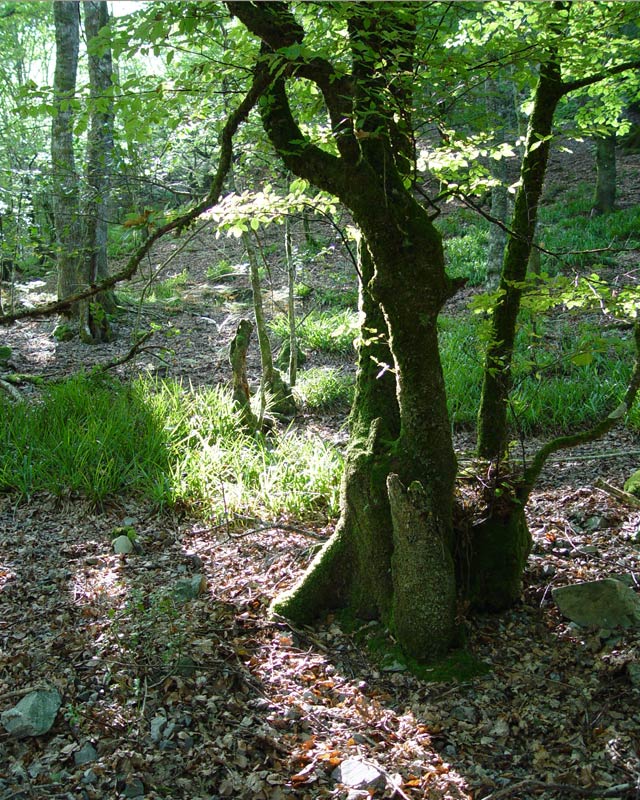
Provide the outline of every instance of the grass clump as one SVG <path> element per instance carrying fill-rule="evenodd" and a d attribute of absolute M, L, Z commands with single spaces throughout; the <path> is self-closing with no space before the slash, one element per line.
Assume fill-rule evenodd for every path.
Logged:
<path fill-rule="evenodd" d="M 539 318 L 534 322 L 523 314 L 523 323 L 518 333 L 513 364 L 514 389 L 511 395 L 509 412 L 511 423 L 521 435 L 571 431 L 594 424 L 611 411 L 621 399 L 631 374 L 633 355 L 633 344 L 630 338 L 601 334 L 592 324 L 573 322 L 557 323 Z M 450 418 L 454 426 L 471 427 L 475 425 L 480 401 L 483 362 L 488 332 L 488 322 L 476 316 L 464 319 L 442 317 L 440 321 L 441 356 L 447 389 Z M 628 420 L 632 427 L 640 427 L 640 410 L 637 403 Z"/>
<path fill-rule="evenodd" d="M 578 268 L 598 264 L 615 265 L 617 255 L 614 248 L 640 241 L 640 206 L 635 206 L 600 215 L 592 215 L 593 199 L 593 188 L 590 184 L 583 183 L 562 194 L 559 202 L 543 206 L 540 211 L 539 238 L 546 249 L 556 253 L 569 253 L 562 258 L 561 265 L 555 258 L 542 254 L 542 268 L 553 275 L 560 268 L 574 267 Z M 611 254 L 600 250 L 609 246 L 613 247 Z M 583 252 L 592 250 L 600 252 Z"/>
<path fill-rule="evenodd" d="M 243 431 L 229 392 L 221 388 L 194 391 L 174 382 L 158 382 L 142 377 L 125 386 L 113 380 L 80 376 L 47 388 L 38 404 L 12 403 L 0 397 L 0 412 L 6 422 L 0 431 L 0 491 L 13 491 L 26 497 L 43 490 L 62 497 L 76 492 L 97 503 L 119 495 L 139 496 L 159 508 L 183 505 L 194 513 L 268 515 L 287 514 L 299 518 L 336 515 L 338 508 L 338 486 L 342 463 L 340 454 L 324 441 L 289 432 L 267 438 L 250 436 Z"/>
<path fill-rule="evenodd" d="M 354 376 L 334 367 L 318 367 L 306 370 L 298 375 L 298 380 L 294 391 L 303 406 L 308 409 L 326 410 L 332 408 L 350 406 L 353 399 L 355 381 Z"/>
<path fill-rule="evenodd" d="M 357 312 L 346 309 L 336 309 L 338 310 L 312 311 L 298 324 L 297 333 L 299 343 L 302 348 L 330 353 L 343 354 L 353 351 L 353 345 L 359 331 Z M 269 323 L 270 328 L 282 342 L 289 336 L 289 324 L 286 316 L 280 315 Z"/>

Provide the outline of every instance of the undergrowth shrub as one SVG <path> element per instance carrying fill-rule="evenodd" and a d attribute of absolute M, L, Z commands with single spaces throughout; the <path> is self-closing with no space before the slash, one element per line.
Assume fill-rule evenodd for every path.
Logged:
<path fill-rule="evenodd" d="M 525 314 L 517 337 L 513 368 L 514 387 L 510 400 L 509 416 L 515 430 L 525 435 L 567 432 L 592 425 L 612 410 L 622 398 L 631 373 L 633 360 L 633 344 L 630 337 L 622 338 L 616 332 L 605 336 L 588 323 L 565 322 L 559 327 Z M 441 353 L 452 426 L 471 427 L 475 425 L 480 400 L 483 361 L 488 327 L 486 320 L 476 316 L 464 319 L 443 316 L 440 321 Z M 637 402 L 628 419 L 629 425 L 637 428 L 640 423 L 640 412 Z"/>

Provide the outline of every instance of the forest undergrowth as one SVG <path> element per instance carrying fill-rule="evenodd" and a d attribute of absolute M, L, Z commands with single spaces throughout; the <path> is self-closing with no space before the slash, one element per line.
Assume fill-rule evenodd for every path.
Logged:
<path fill-rule="evenodd" d="M 240 318 L 251 315 L 246 260 L 237 242 L 218 240 L 205 225 L 139 302 L 144 280 L 179 245 L 162 242 L 143 269 L 140 283 L 122 292 L 116 341 L 92 348 L 53 337 L 53 320 L 23 320 L 5 333 L 8 371 L 46 381 L 23 380 L 16 389 L 37 408 L 3 428 L 0 510 L 0 711 L 36 687 L 56 687 L 64 699 L 53 728 L 46 736 L 17 740 L 0 731 L 0 800 L 19 798 L 308 798 L 413 798 L 493 800 L 500 798 L 635 797 L 640 776 L 638 634 L 580 630 L 562 618 L 550 594 L 555 586 L 616 575 L 637 588 L 640 571 L 640 508 L 612 494 L 639 465 L 638 422 L 550 462 L 527 508 L 534 544 L 521 603 L 506 614 L 467 619 L 467 650 L 419 677 L 411 673 L 370 624 L 351 630 L 333 618 L 302 630 L 266 613 L 272 598 L 294 581 L 333 528 L 353 371 L 354 272 L 338 246 L 328 239 L 312 254 L 299 243 L 298 304 L 307 363 L 301 366 L 297 417 L 258 441 L 245 438 L 221 388 L 229 383 L 228 345 Z M 606 408 L 631 367 L 625 328 L 598 323 L 596 333 L 584 315 L 552 318 L 550 344 L 543 350 L 536 315 L 524 318 L 519 366 L 522 384 L 513 407 L 515 431 L 527 439 L 524 451 L 548 433 L 591 422 Z M 458 232 L 450 248 L 453 266 L 469 273 L 469 284 L 447 311 L 441 331 L 461 467 L 474 448 L 469 428 L 477 404 L 473 370 L 480 370 L 482 314 L 469 316 L 465 306 L 481 291 L 465 258 L 482 251 L 487 229 L 459 209 L 444 220 Z M 621 249 L 602 266 L 621 281 L 635 281 L 638 157 L 628 157 L 621 167 L 623 205 L 616 222 Z M 567 216 L 553 222 L 562 204 L 583 243 L 589 246 L 588 196 L 553 194 L 567 162 L 560 160 L 550 174 L 545 247 L 562 233 L 564 250 L 590 249 L 569 240 Z M 263 242 L 274 286 L 264 294 L 275 344 L 285 303 L 279 281 L 279 231 Z M 371 769 L 371 785 L 348 789 L 335 769 L 349 760 Z M 118 361 L 101 376 L 54 385 L 55 380 Z M 134 358 L 124 361 L 134 336 L 152 328 L 155 334 Z M 135 545 L 130 555 L 115 555 L 111 540 L 125 534 Z M 93 413 L 78 414 L 66 440 L 57 435 L 91 396 Z M 249 376 L 255 389 L 260 378 L 256 345 L 249 353 Z M 45 282 L 29 288 L 32 303 L 49 290 Z M 588 180 L 593 164 L 585 157 L 578 166 Z M 564 393 L 570 375 L 578 378 L 574 395 Z M 575 263 L 571 269 L 594 270 L 594 263 Z"/>

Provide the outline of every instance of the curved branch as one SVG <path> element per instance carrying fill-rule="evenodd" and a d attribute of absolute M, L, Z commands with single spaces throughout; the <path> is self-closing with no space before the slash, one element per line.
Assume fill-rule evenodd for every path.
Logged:
<path fill-rule="evenodd" d="M 155 242 L 171 231 L 180 232 L 196 221 L 201 214 L 215 206 L 219 200 L 223 185 L 232 163 L 232 143 L 233 137 L 239 127 L 246 119 L 264 92 L 269 82 L 268 76 L 257 72 L 251 86 L 239 106 L 229 115 L 220 135 L 220 153 L 218 167 L 210 190 L 204 199 L 187 212 L 152 231 L 145 241 L 130 258 L 122 270 L 107 278 L 59 301 L 52 302 L 32 309 L 26 309 L 10 314 L 0 314 L 0 325 L 5 325 L 21 319 L 34 317 L 49 316 L 64 310 L 78 301 L 90 298 L 101 292 L 113 288 L 116 284 L 129 279 L 135 274 L 140 263 Z"/>
<path fill-rule="evenodd" d="M 565 95 L 571 92 L 594 84 L 623 72 L 640 68 L 640 60 L 636 60 L 623 63 L 602 72 L 576 80 L 562 83 L 562 94 Z"/>
<path fill-rule="evenodd" d="M 623 401 L 610 414 L 589 430 L 556 438 L 543 445 L 536 453 L 531 464 L 525 471 L 517 491 L 518 499 L 524 503 L 528 498 L 536 481 L 548 459 L 553 453 L 593 441 L 604 435 L 623 419 L 631 409 L 640 388 L 640 322 L 636 321 L 634 328 L 634 339 L 636 351 L 636 357 L 633 371 Z"/>
<path fill-rule="evenodd" d="M 342 159 L 331 154 L 311 143 L 304 135 L 293 117 L 286 92 L 284 79 L 278 78 L 269 89 L 260 108 L 264 127 L 272 143 L 288 169 L 328 192 L 342 198 L 346 193 L 348 186 L 348 179 Z"/>
<path fill-rule="evenodd" d="M 321 91 L 331 122 L 335 141 L 341 156 L 355 163 L 358 159 L 361 151 L 354 133 L 352 117 L 353 84 L 350 78 L 337 72 L 333 65 L 327 60 L 317 56 L 307 59 L 303 53 L 295 57 L 285 52 L 277 52 L 303 43 L 305 32 L 292 15 L 286 3 L 278 2 L 259 3 L 237 2 L 226 2 L 230 13 L 241 21 L 247 29 L 262 41 L 271 55 L 279 56 L 278 60 L 270 62 L 270 68 L 281 75 L 282 58 L 287 68 L 285 72 L 288 77 L 302 77 L 315 83 Z"/>

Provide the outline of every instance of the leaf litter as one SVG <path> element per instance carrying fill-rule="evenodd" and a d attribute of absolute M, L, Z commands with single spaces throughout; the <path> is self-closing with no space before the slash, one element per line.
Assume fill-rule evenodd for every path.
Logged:
<path fill-rule="evenodd" d="M 385 672 L 357 639 L 329 618 L 314 628 L 298 629 L 267 613 L 272 596 L 292 582 L 312 557 L 315 541 L 303 534 L 275 527 L 237 538 L 176 517 L 150 515 L 133 504 L 93 514 L 81 504 L 41 496 L 16 506 L 10 497 L 0 498 L 0 712 L 35 687 L 57 688 L 64 702 L 50 733 L 21 741 L 0 732 L 0 799 L 27 798 L 257 798 L 403 797 L 478 800 L 508 796 L 554 798 L 584 790 L 583 796 L 600 796 L 594 788 L 628 787 L 618 796 L 633 797 L 640 775 L 640 686 L 628 668 L 639 664 L 639 632 L 579 630 L 561 618 L 551 599 L 551 587 L 618 574 L 636 582 L 640 573 L 640 513 L 592 486 L 576 461 L 567 486 L 560 471 L 532 498 L 530 523 L 535 540 L 522 604 L 505 614 L 469 620 L 469 648 L 491 671 L 467 682 L 427 683 L 405 671 Z M 368 789 L 351 789 L 336 781 L 335 769 L 349 758 L 377 768 L 381 781 Z M 112 552 L 110 532 L 126 520 L 135 522 L 142 553 L 122 556 Z M 205 590 L 188 601 L 172 592 L 181 580 L 203 574 Z"/>

